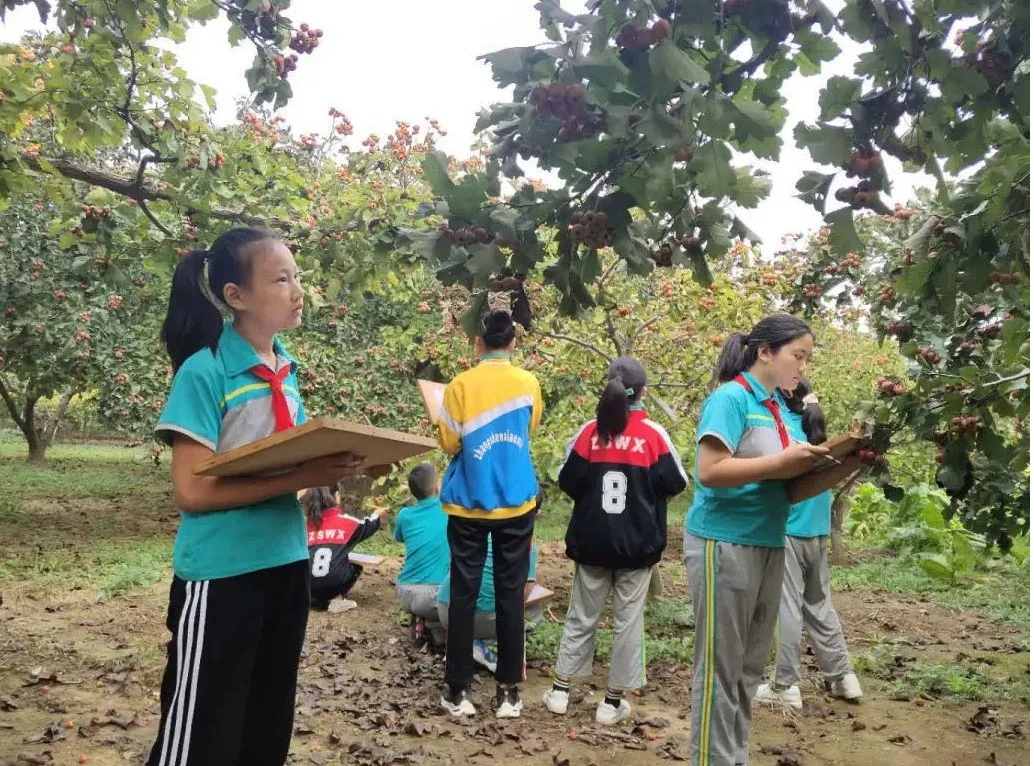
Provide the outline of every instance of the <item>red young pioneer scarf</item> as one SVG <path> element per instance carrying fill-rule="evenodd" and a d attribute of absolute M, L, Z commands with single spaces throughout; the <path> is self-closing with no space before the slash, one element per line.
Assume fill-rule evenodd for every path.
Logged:
<path fill-rule="evenodd" d="M 290 372 L 291 364 L 284 365 L 276 374 L 264 364 L 253 366 L 250 371 L 262 381 L 269 383 L 271 390 L 273 411 L 275 419 L 275 431 L 279 432 L 293 427 L 294 423 L 283 388 L 283 382 Z"/>
<path fill-rule="evenodd" d="M 775 420 L 782 448 L 785 449 L 790 445 L 790 437 L 780 413 L 780 408 L 773 395 L 761 403 L 771 412 Z M 734 381 L 741 385 L 749 392 L 753 394 L 753 390 L 751 385 L 742 374 L 735 376 Z"/>

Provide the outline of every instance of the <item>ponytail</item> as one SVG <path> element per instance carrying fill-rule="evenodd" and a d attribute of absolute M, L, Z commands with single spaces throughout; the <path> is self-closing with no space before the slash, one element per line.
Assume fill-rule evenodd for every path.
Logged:
<path fill-rule="evenodd" d="M 827 440 L 826 419 L 809 382 L 802 380 L 791 396 L 784 396 L 788 409 L 793 412 L 802 416 L 802 427 L 810 444 L 821 444 Z"/>
<path fill-rule="evenodd" d="M 226 284 L 245 285 L 251 273 L 251 260 L 247 245 L 275 238 L 273 234 L 263 229 L 251 228 L 237 228 L 225 232 L 213 244 L 208 251 L 193 251 L 177 265 L 172 280 L 167 314 L 161 329 L 161 337 L 171 361 L 174 373 L 193 354 L 207 346 L 214 354 L 223 328 L 223 310 L 230 311 L 222 295 Z"/>
<path fill-rule="evenodd" d="M 329 487 L 319 487 L 306 490 L 302 499 L 302 506 L 309 523 L 318 529 L 322 527 L 322 523 L 324 511 L 335 506 L 334 495 L 337 488 Z"/>
<path fill-rule="evenodd" d="M 734 332 L 727 339 L 719 355 L 716 367 L 716 376 L 721 383 L 729 382 L 751 366 L 747 363 L 748 335 L 742 332 Z"/>
<path fill-rule="evenodd" d="M 597 432 L 601 445 L 610 441 L 613 437 L 622 433 L 628 424 L 629 412 L 628 406 L 629 401 L 624 384 L 619 379 L 611 378 L 606 384 L 599 400 L 596 414 Z"/>
<path fill-rule="evenodd" d="M 598 403 L 596 416 L 597 432 L 601 444 L 605 444 L 624 431 L 628 424 L 629 418 L 630 406 L 640 398 L 647 383 L 647 377 L 644 369 L 638 361 L 630 357 L 622 356 L 614 360 L 607 369 L 607 381 Z"/>
<path fill-rule="evenodd" d="M 813 334 L 809 325 L 798 317 L 784 313 L 766 316 L 754 326 L 749 334 L 741 332 L 732 333 L 722 349 L 717 362 L 715 376 L 720 383 L 728 382 L 749 369 L 757 361 L 759 349 L 764 346 L 775 352 L 785 345 L 800 337 Z"/>

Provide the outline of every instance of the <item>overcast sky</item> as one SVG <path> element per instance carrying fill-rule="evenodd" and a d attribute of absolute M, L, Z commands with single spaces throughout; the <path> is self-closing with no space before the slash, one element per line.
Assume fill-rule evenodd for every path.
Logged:
<path fill-rule="evenodd" d="M 306 22 L 325 33 L 318 50 L 302 57 L 291 81 L 295 96 L 281 112 L 297 132 L 325 131 L 329 125 L 328 109 L 335 106 L 350 118 L 355 128 L 354 146 L 372 131 L 383 138 L 393 131 L 395 120 L 419 121 L 426 117 L 436 118 L 449 133 L 439 144 L 451 154 L 466 156 L 473 139 L 472 132 L 478 109 L 509 97 L 492 82 L 490 68 L 476 57 L 492 50 L 544 42 L 533 0 L 383 0 L 371 3 L 294 0 L 288 14 L 296 23 Z M 856 48 L 848 41 L 840 41 L 847 53 L 815 77 L 793 77 L 785 91 L 789 109 L 781 161 L 776 165 L 745 159 L 772 172 L 773 188 L 768 200 L 741 215 L 747 225 L 762 237 L 765 250 L 770 252 L 782 234 L 815 228 L 822 222 L 816 210 L 795 198 L 795 183 L 803 170 L 815 167 L 807 153 L 793 146 L 792 129 L 800 121 L 813 121 L 818 114 L 818 95 L 825 79 L 832 74 L 851 74 Z M 218 89 L 218 121 L 233 120 L 234 101 L 247 93 L 243 74 L 255 55 L 247 42 L 234 49 L 228 48 L 224 23 L 196 30 L 176 52 L 193 79 Z M 26 30 L 40 27 L 34 7 L 21 6 L 0 27 L 0 41 L 13 42 Z M 916 183 L 930 183 L 927 177 L 900 173 L 900 163 L 886 158 L 894 185 L 893 201 L 907 201 Z M 564 1 L 568 10 L 581 10 L 580 2 Z"/>

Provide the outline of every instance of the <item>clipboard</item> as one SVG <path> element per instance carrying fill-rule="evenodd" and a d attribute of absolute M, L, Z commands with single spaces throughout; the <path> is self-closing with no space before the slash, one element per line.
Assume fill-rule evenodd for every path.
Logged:
<path fill-rule="evenodd" d="M 819 445 L 829 450 L 829 459 L 822 459 L 809 471 L 796 477 L 792 481 L 820 472 L 838 465 L 843 460 L 859 450 L 864 439 L 862 435 L 855 433 L 846 433 L 834 437 Z"/>
<path fill-rule="evenodd" d="M 433 425 L 437 423 L 442 409 L 445 388 L 445 384 L 428 380 L 418 379 L 416 383 L 421 396 L 430 421 Z"/>
<path fill-rule="evenodd" d="M 528 606 L 547 603 L 553 599 L 554 592 L 537 583 L 529 583 L 530 588 L 526 588 L 525 599 L 525 605 Z"/>
<path fill-rule="evenodd" d="M 220 477 L 254 475 L 288 470 L 308 460 L 345 452 L 351 452 L 366 458 L 366 468 L 388 465 L 437 449 L 437 442 L 431 438 L 330 418 L 317 418 L 298 426 L 215 456 L 201 463 L 195 470 L 195 474 Z"/>

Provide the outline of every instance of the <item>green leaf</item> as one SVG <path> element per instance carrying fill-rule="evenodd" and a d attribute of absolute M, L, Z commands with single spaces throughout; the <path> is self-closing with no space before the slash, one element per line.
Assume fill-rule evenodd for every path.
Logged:
<path fill-rule="evenodd" d="M 920 554 L 919 564 L 923 571 L 930 577 L 936 580 L 943 581 L 952 581 L 954 578 L 953 570 L 944 554 L 933 554 L 924 552 Z"/>
<path fill-rule="evenodd" d="M 731 151 L 725 141 L 711 140 L 699 147 L 694 153 L 694 157 L 688 165 L 689 172 L 696 174 L 696 180 L 701 194 L 706 197 L 720 198 L 728 195 L 736 185 L 736 175 L 731 165 L 732 155 Z"/>
<path fill-rule="evenodd" d="M 583 56 L 578 57 L 574 60 L 572 65 L 576 74 L 581 78 L 589 79 L 594 85 L 601 85 L 609 89 L 615 88 L 625 80 L 629 74 L 628 68 L 620 59 L 616 51 L 611 48 L 600 50 L 594 50 Z"/>
<path fill-rule="evenodd" d="M 843 165 L 847 162 L 854 139 L 853 134 L 850 129 L 823 125 L 815 127 L 808 126 L 804 123 L 799 123 L 794 130 L 794 136 L 798 146 L 807 149 L 815 162 L 839 166 Z"/>
<path fill-rule="evenodd" d="M 819 98 L 820 114 L 820 120 L 830 120 L 842 114 L 852 102 L 856 100 L 861 94 L 861 81 L 853 78 L 837 75 L 829 79 Z"/>
<path fill-rule="evenodd" d="M 837 174 L 836 173 L 824 174 L 813 171 L 805 171 L 795 186 L 800 193 L 796 197 L 810 204 L 820 213 L 824 213 L 829 192 L 831 185 Z"/>
<path fill-rule="evenodd" d="M 448 157 L 438 149 L 427 153 L 422 165 L 425 177 L 435 194 L 444 196 L 455 187 L 448 173 Z"/>
<path fill-rule="evenodd" d="M 826 215 L 824 219 L 830 228 L 829 243 L 838 254 L 845 255 L 850 252 L 859 252 L 864 250 L 864 244 L 859 237 L 855 227 L 853 211 L 850 207 L 844 207 Z"/>
<path fill-rule="evenodd" d="M 487 292 L 480 292 L 472 295 L 467 309 L 462 316 L 459 323 L 461 327 L 466 333 L 469 338 L 474 338 L 479 335 L 484 329 L 484 317 L 488 311 L 489 305 L 488 301 L 489 297 Z"/>
<path fill-rule="evenodd" d="M 667 95 L 682 83 L 708 84 L 711 78 L 707 70 L 695 62 L 671 40 L 665 40 L 654 48 L 649 55 L 649 64 L 654 87 L 658 94 Z"/>

